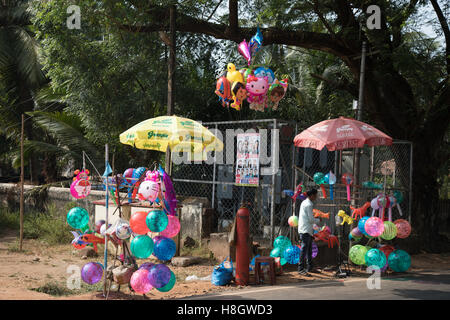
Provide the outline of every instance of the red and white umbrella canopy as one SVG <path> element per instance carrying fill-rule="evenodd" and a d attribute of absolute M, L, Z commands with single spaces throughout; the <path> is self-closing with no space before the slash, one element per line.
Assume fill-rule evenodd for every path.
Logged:
<path fill-rule="evenodd" d="M 294 143 L 295 147 L 313 148 L 321 151 L 325 146 L 330 151 L 340 150 L 350 148 L 361 148 L 366 144 L 369 146 L 392 145 L 392 138 L 374 127 L 363 122 L 351 118 L 339 117 L 341 118 L 326 120 L 318 123 L 308 128 L 299 134 L 294 139 Z"/>

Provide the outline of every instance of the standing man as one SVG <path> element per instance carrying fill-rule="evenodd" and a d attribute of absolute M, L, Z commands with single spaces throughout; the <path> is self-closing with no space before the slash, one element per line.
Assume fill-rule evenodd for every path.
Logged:
<path fill-rule="evenodd" d="M 319 222 L 320 220 L 314 218 L 313 211 L 314 200 L 316 200 L 318 191 L 316 189 L 312 189 L 307 192 L 307 197 L 301 204 L 299 214 L 299 219 L 298 230 L 301 241 L 301 254 L 299 262 L 298 271 L 300 275 L 305 275 L 312 270 L 312 252 L 313 230 L 313 224 Z"/>

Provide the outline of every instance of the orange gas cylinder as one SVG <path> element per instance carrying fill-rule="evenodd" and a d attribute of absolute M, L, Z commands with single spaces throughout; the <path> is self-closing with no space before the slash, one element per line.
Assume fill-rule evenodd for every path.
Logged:
<path fill-rule="evenodd" d="M 248 243 L 249 235 L 249 222 L 250 214 L 249 209 L 243 206 L 237 211 L 236 218 L 236 274 L 235 278 L 238 285 L 248 285 L 249 281 L 249 271 L 250 255 Z"/>

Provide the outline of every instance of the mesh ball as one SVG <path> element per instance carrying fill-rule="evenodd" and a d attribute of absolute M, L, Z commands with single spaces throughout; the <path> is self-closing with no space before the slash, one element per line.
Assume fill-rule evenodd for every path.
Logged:
<path fill-rule="evenodd" d="M 168 283 L 164 286 L 160 288 L 157 288 L 158 291 L 163 292 L 167 292 L 171 290 L 174 286 L 176 282 L 176 277 L 172 270 L 171 272 L 170 270 L 171 274 L 171 275 Z"/>
<path fill-rule="evenodd" d="M 402 239 L 406 238 L 410 235 L 411 231 L 411 227 L 408 221 L 407 221 L 403 219 L 399 219 L 395 221 L 394 222 L 394 223 L 397 228 L 397 237 Z"/>
<path fill-rule="evenodd" d="M 278 248 L 283 249 L 284 249 L 292 244 L 289 238 L 288 238 L 284 236 L 280 236 L 275 239 L 273 244 L 274 248 L 280 247 Z"/>
<path fill-rule="evenodd" d="M 103 268 L 101 264 L 95 262 L 91 262 L 84 265 L 81 271 L 81 277 L 84 282 L 91 285 L 96 283 L 100 281 L 102 277 L 103 273 Z"/>
<path fill-rule="evenodd" d="M 387 261 L 384 253 L 378 249 L 371 249 L 366 252 L 365 257 L 365 261 L 367 266 L 375 266 L 381 269 L 386 265 L 386 261 Z"/>
<path fill-rule="evenodd" d="M 67 222 L 72 228 L 77 229 L 83 229 L 87 227 L 89 222 L 89 215 L 87 211 L 83 208 L 79 207 L 75 207 L 71 209 L 70 209 L 68 213 L 67 214 Z"/>
<path fill-rule="evenodd" d="M 154 248 L 153 255 L 157 257 L 159 260 L 166 261 L 171 260 L 174 255 L 176 251 L 176 245 L 174 241 L 172 239 L 164 237 L 162 237 L 155 243 Z"/>
<path fill-rule="evenodd" d="M 168 219 L 167 215 L 163 210 L 155 209 L 148 213 L 146 220 L 146 224 L 149 230 L 156 233 L 157 232 L 161 232 L 166 229 L 166 228 L 168 224 Z"/>
<path fill-rule="evenodd" d="M 151 285 L 156 288 L 161 288 L 165 286 L 169 283 L 171 275 L 171 271 L 166 265 L 162 264 L 156 264 L 151 268 L 149 272 L 148 277 L 149 280 Z"/>
<path fill-rule="evenodd" d="M 284 259 L 290 264 L 298 264 L 300 256 L 300 249 L 296 246 L 292 245 L 284 249 Z"/>
<path fill-rule="evenodd" d="M 382 220 L 380 218 L 376 217 L 371 217 L 365 222 L 364 227 L 364 229 L 369 236 L 376 237 L 380 236 L 383 233 L 384 229 L 384 224 Z"/>
<path fill-rule="evenodd" d="M 280 258 L 280 262 L 282 266 L 283 265 L 287 263 L 286 259 L 284 257 L 284 248 L 277 247 L 273 249 L 272 249 L 270 253 L 270 256 L 276 258 Z"/>
<path fill-rule="evenodd" d="M 148 277 L 149 273 L 148 269 L 143 268 L 134 272 L 130 280 L 130 284 L 134 291 L 139 294 L 145 294 L 149 292 L 153 287 L 150 282 Z"/>
<path fill-rule="evenodd" d="M 368 216 L 364 216 L 366 217 L 362 217 L 359 221 L 358 224 L 358 228 L 362 234 L 367 235 L 368 235 L 365 229 L 365 225 L 366 221 L 370 218 Z"/>
<path fill-rule="evenodd" d="M 395 250 L 389 255 L 388 260 L 389 267 L 394 271 L 397 272 L 404 272 L 408 270 L 411 264 L 411 258 L 409 254 L 406 251 L 402 250 Z"/>
<path fill-rule="evenodd" d="M 349 252 L 349 257 L 352 262 L 358 265 L 363 265 L 365 262 L 365 256 L 367 252 L 368 251 L 366 247 L 361 245 L 355 245 L 353 246 L 352 246 Z"/>
<path fill-rule="evenodd" d="M 384 221 L 384 230 L 380 237 L 385 240 L 391 240 L 395 238 L 397 234 L 397 229 L 396 225 L 392 222 L 388 221 Z"/>
<path fill-rule="evenodd" d="M 132 241 L 131 242 L 130 248 L 133 255 L 137 258 L 139 258 L 144 259 L 149 257 L 152 253 L 154 248 L 154 244 L 152 239 L 148 236 L 146 235 L 139 235 L 135 237 L 134 237 Z"/>

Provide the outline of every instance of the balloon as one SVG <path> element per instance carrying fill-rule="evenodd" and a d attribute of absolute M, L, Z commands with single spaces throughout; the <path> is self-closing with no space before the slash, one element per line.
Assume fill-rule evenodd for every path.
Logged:
<path fill-rule="evenodd" d="M 246 98 L 247 100 L 247 91 L 246 87 L 243 83 L 239 82 L 234 82 L 231 90 L 233 102 L 230 106 L 231 107 L 239 111 L 242 103 Z"/>
<path fill-rule="evenodd" d="M 132 231 L 136 234 L 143 235 L 147 234 L 150 230 L 148 228 L 146 224 L 146 220 L 148 213 L 144 211 L 138 211 L 131 215 L 130 222 L 129 224 Z"/>
<path fill-rule="evenodd" d="M 257 27 L 257 31 L 255 35 L 250 39 L 249 45 L 251 53 L 251 56 L 254 57 L 256 53 L 260 50 L 261 46 L 262 46 L 263 38 L 262 34 L 259 28 L 260 27 Z"/>
<path fill-rule="evenodd" d="M 344 173 L 341 178 L 342 183 L 346 185 L 347 193 L 347 201 L 351 201 L 350 192 L 350 186 L 352 185 L 354 178 L 352 174 L 348 173 Z"/>
<path fill-rule="evenodd" d="M 275 239 L 273 244 L 274 248 L 278 248 L 277 247 L 283 250 L 287 247 L 292 245 L 290 239 L 284 236 L 280 236 Z"/>
<path fill-rule="evenodd" d="M 90 194 L 91 190 L 91 186 L 90 182 L 86 179 L 77 179 L 71 183 L 70 190 L 71 194 L 74 198 L 79 199 L 85 198 Z"/>
<path fill-rule="evenodd" d="M 353 246 L 352 246 L 349 252 L 349 259 L 354 263 L 358 265 L 361 265 L 365 263 L 365 256 L 367 252 L 368 251 L 366 247 L 361 245 L 355 245 Z"/>
<path fill-rule="evenodd" d="M 366 221 L 370 218 L 368 216 L 364 216 L 366 217 L 361 218 L 358 223 L 358 228 L 361 232 L 362 234 L 367 235 L 368 235 L 365 229 L 365 225 Z"/>
<path fill-rule="evenodd" d="M 152 209 L 148 214 L 146 220 L 146 224 L 149 230 L 153 232 L 161 232 L 166 229 L 166 228 L 168 224 L 168 217 L 166 213 L 162 210 L 156 209 Z"/>
<path fill-rule="evenodd" d="M 378 203 L 378 197 L 376 197 L 371 200 L 372 214 L 372 218 L 375 214 L 375 211 L 380 209 Z"/>
<path fill-rule="evenodd" d="M 266 94 L 269 88 L 268 79 L 268 77 L 264 77 L 260 78 L 256 77 L 257 76 L 250 75 L 247 79 L 246 89 L 248 94 L 248 102 L 250 103 L 254 103 L 260 105 L 264 105 L 265 101 Z"/>
<path fill-rule="evenodd" d="M 324 174 L 320 172 L 316 172 L 313 177 L 314 181 L 317 185 L 320 185 L 322 192 L 323 197 L 326 198 L 327 198 L 324 186 L 322 185 L 325 183 L 324 178 L 325 178 Z"/>
<path fill-rule="evenodd" d="M 270 257 L 279 258 L 280 258 L 280 263 L 281 265 L 285 265 L 287 262 L 285 258 L 284 257 L 284 249 L 287 247 L 280 248 L 282 247 L 276 247 L 270 251 Z"/>
<path fill-rule="evenodd" d="M 288 79 L 284 79 L 280 81 L 276 79 L 275 79 L 273 83 L 270 85 L 268 93 L 268 99 L 271 104 L 272 110 L 277 110 L 279 102 L 283 99 L 286 93 L 288 85 Z"/>
<path fill-rule="evenodd" d="M 238 45 L 238 51 L 244 58 L 247 62 L 250 67 L 251 61 L 251 54 L 249 46 L 245 39 Z"/>
<path fill-rule="evenodd" d="M 391 240 L 396 237 L 397 233 L 397 229 L 396 225 L 392 222 L 388 221 L 384 221 L 384 230 L 380 237 L 385 240 Z"/>
<path fill-rule="evenodd" d="M 293 227 L 297 227 L 298 225 L 298 217 L 294 215 L 290 217 L 289 216 L 288 222 L 289 226 Z"/>
<path fill-rule="evenodd" d="M 171 290 L 174 286 L 176 282 L 176 277 L 172 270 L 171 272 L 170 270 L 171 275 L 168 283 L 164 286 L 160 288 L 157 288 L 158 291 L 163 292 L 167 292 Z"/>
<path fill-rule="evenodd" d="M 139 235 L 135 237 L 134 237 L 132 241 L 130 246 L 131 252 L 136 258 L 146 259 L 147 258 L 152 254 L 154 247 L 153 239 L 146 235 Z"/>
<path fill-rule="evenodd" d="M 151 268 L 149 272 L 148 277 L 149 280 L 151 285 L 156 288 L 161 288 L 168 284 L 170 280 L 171 275 L 171 271 L 166 265 L 162 264 L 156 264 Z"/>
<path fill-rule="evenodd" d="M 336 182 L 336 176 L 330 171 L 329 173 L 324 176 L 324 181 L 325 183 L 330 185 L 330 199 L 333 200 L 333 186 Z"/>
<path fill-rule="evenodd" d="M 254 75 L 259 78 L 263 78 L 267 76 L 268 78 L 268 83 L 271 84 L 273 83 L 275 79 L 275 75 L 273 71 L 269 68 L 262 67 L 258 67 L 254 72 Z"/>
<path fill-rule="evenodd" d="M 160 233 L 160 235 L 168 238 L 172 238 L 176 236 L 179 233 L 180 229 L 180 223 L 178 217 L 170 215 L 168 217 L 168 224 L 166 228 Z"/>
<path fill-rule="evenodd" d="M 133 172 L 132 178 L 136 179 L 140 179 L 142 175 L 144 175 L 147 170 L 145 167 L 140 167 L 136 169 Z"/>
<path fill-rule="evenodd" d="M 160 260 L 165 261 L 170 260 L 174 255 L 176 251 L 176 245 L 174 241 L 172 239 L 164 237 L 161 237 L 155 244 L 153 254 L 155 256 Z"/>
<path fill-rule="evenodd" d="M 140 269 L 147 269 L 149 271 L 155 264 L 150 262 L 146 262 L 142 264 L 139 268 Z"/>
<path fill-rule="evenodd" d="M 365 259 L 367 266 L 375 266 L 381 269 L 386 265 L 386 261 L 387 261 L 384 253 L 378 249 L 369 249 L 365 255 Z"/>
<path fill-rule="evenodd" d="M 118 224 L 115 230 L 115 235 L 116 233 L 117 238 L 122 240 L 130 238 L 131 234 L 131 229 L 128 223 L 121 223 L 119 224 Z"/>
<path fill-rule="evenodd" d="M 95 222 L 95 226 L 94 229 L 96 233 L 102 233 L 100 232 L 100 228 L 101 228 L 104 223 L 105 225 L 105 220 L 99 220 Z"/>
<path fill-rule="evenodd" d="M 353 236 L 350 232 L 348 236 L 350 241 L 354 241 L 355 243 L 359 242 L 362 238 L 363 237 L 357 237 Z"/>
<path fill-rule="evenodd" d="M 68 213 L 67 214 L 67 223 L 72 227 L 76 229 L 83 229 L 88 226 L 89 220 L 89 215 L 87 211 L 83 208 L 79 207 L 75 207 L 71 209 L 70 209 Z"/>
<path fill-rule="evenodd" d="M 411 227 L 408 221 L 407 221 L 403 219 L 399 219 L 393 222 L 397 228 L 397 237 L 402 239 L 406 238 L 410 235 L 411 231 Z"/>
<path fill-rule="evenodd" d="M 149 272 L 147 269 L 143 268 L 134 272 L 130 280 L 130 284 L 134 291 L 139 294 L 145 294 L 149 292 L 153 287 L 150 282 L 149 279 Z"/>
<path fill-rule="evenodd" d="M 350 233 L 353 237 L 358 238 L 359 238 L 363 236 L 363 234 L 358 227 L 356 227 L 352 229 Z"/>
<path fill-rule="evenodd" d="M 244 80 L 242 74 L 238 71 L 233 63 L 228 63 L 227 68 L 227 73 L 226 77 L 230 83 L 231 84 L 233 84 L 235 82 L 239 82 L 243 84 L 244 82 Z"/>
<path fill-rule="evenodd" d="M 291 246 L 285 248 L 284 253 L 283 255 L 285 260 L 290 264 L 298 264 L 301 250 L 296 246 L 295 245 L 291 245 Z"/>
<path fill-rule="evenodd" d="M 94 262 L 90 262 L 86 264 L 82 267 L 81 273 L 81 277 L 84 282 L 92 285 L 100 281 L 103 275 L 103 267 L 101 264 Z"/>
<path fill-rule="evenodd" d="M 147 200 L 151 202 L 154 202 L 158 196 L 158 195 L 160 191 L 160 185 L 158 182 L 147 180 L 145 180 L 140 184 L 138 192 L 138 196 L 140 200 Z"/>
<path fill-rule="evenodd" d="M 133 168 L 129 168 L 124 171 L 123 176 L 125 178 L 131 178 L 133 177 L 133 173 L 134 169 Z M 126 182 L 130 184 L 134 184 L 134 181 L 130 179 L 126 179 Z"/>
<path fill-rule="evenodd" d="M 389 245 L 383 245 L 378 249 L 381 251 L 385 254 L 386 260 L 387 260 L 390 254 L 395 250 L 393 246 Z"/>
<path fill-rule="evenodd" d="M 397 272 L 404 272 L 408 270 L 411 264 L 411 258 L 409 254 L 406 251 L 402 250 L 395 250 L 389 255 L 388 260 L 389 267 L 394 271 Z"/>
<path fill-rule="evenodd" d="M 364 229 L 369 236 L 376 237 L 380 236 L 383 233 L 384 229 L 384 224 L 382 220 L 380 218 L 376 217 L 371 217 L 365 222 L 364 227 Z"/>
<path fill-rule="evenodd" d="M 218 95 L 223 107 L 225 107 L 229 102 L 232 96 L 231 95 L 231 85 L 227 78 L 224 75 L 217 80 L 215 94 Z"/>

